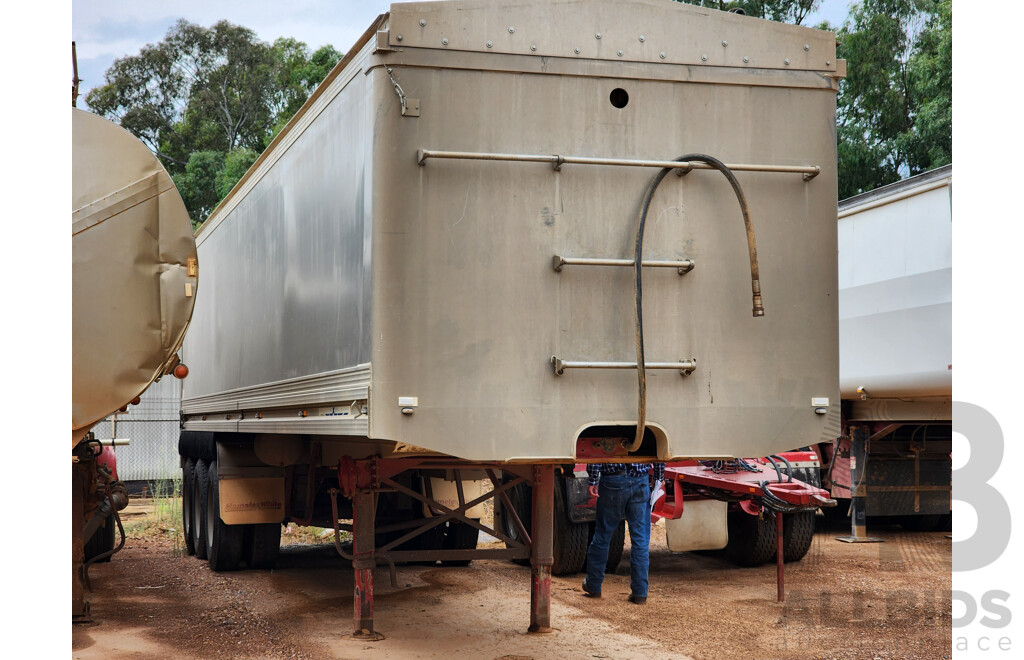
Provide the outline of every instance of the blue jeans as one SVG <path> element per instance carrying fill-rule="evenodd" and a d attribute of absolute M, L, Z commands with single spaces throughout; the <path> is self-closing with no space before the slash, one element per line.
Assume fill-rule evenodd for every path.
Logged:
<path fill-rule="evenodd" d="M 596 506 L 596 521 L 595 532 L 587 551 L 587 587 L 596 593 L 600 593 L 606 567 L 611 537 L 622 519 L 627 521 L 631 541 L 630 564 L 631 588 L 633 595 L 645 598 L 648 594 L 649 546 L 651 521 L 650 512 L 650 488 L 647 476 L 631 477 L 622 473 L 613 475 L 602 475 L 599 482 Z"/>

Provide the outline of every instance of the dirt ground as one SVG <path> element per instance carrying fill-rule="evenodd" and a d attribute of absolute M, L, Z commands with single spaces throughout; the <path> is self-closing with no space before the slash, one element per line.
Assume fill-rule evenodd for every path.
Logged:
<path fill-rule="evenodd" d="M 645 607 L 629 603 L 628 550 L 617 573 L 606 577 L 601 600 L 582 597 L 581 576 L 552 578 L 552 624 L 553 634 L 528 634 L 530 569 L 502 561 L 475 561 L 466 568 L 398 566 L 398 588 L 391 587 L 387 567 L 375 571 L 375 628 L 387 637 L 379 642 L 352 640 L 353 571 L 330 544 L 285 545 L 276 570 L 212 573 L 204 562 L 176 555 L 170 539 L 159 536 L 129 537 L 125 548 L 112 562 L 91 567 L 93 623 L 72 626 L 73 658 L 300 658 L 452 658 L 510 660 L 559 658 L 856 659 L 950 658 L 951 637 L 951 542 L 946 533 L 904 533 L 898 527 L 870 529 L 883 544 L 844 544 L 833 539 L 849 529 L 819 529 L 807 558 L 786 568 L 786 603 L 776 603 L 775 565 L 739 569 L 716 557 L 668 551 L 663 524 L 652 532 L 650 597 Z"/>

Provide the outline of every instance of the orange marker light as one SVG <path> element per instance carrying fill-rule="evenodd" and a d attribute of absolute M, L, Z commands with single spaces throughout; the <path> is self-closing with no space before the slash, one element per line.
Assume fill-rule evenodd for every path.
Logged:
<path fill-rule="evenodd" d="M 173 373 L 174 377 L 179 379 L 183 379 L 187 377 L 189 373 L 188 367 L 184 364 L 179 364 L 174 368 Z"/>

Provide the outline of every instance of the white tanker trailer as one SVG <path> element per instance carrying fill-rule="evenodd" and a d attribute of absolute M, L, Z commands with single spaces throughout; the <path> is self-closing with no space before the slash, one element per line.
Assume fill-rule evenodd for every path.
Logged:
<path fill-rule="evenodd" d="M 952 377 L 952 164 L 840 202 L 838 218 L 839 262 L 840 375 L 844 432 L 836 442 L 822 446 L 823 484 L 835 498 L 851 498 L 854 506 L 832 509 L 837 513 L 850 512 L 854 537 L 863 536 L 866 517 L 901 523 L 905 528 L 926 530 L 951 525 Z"/>
<path fill-rule="evenodd" d="M 73 547 L 73 621 L 89 620 L 88 564 L 107 559 L 114 553 L 114 528 L 120 525 L 116 512 L 127 504 L 127 491 L 117 477 L 111 447 L 102 447 L 89 431 L 97 422 L 135 402 L 154 380 L 172 373 L 181 378 L 188 373 L 177 354 L 191 317 L 197 285 L 197 256 L 188 213 L 168 174 L 145 145 L 127 131 L 99 116 L 72 108 L 72 232 L 73 352 L 72 375 Z"/>
<path fill-rule="evenodd" d="M 283 520 L 354 530 L 353 548 L 338 548 L 356 567 L 354 630 L 373 637 L 372 570 L 376 563 L 420 559 L 462 563 L 481 556 L 532 560 L 534 570 L 531 630 L 548 627 L 553 502 L 565 493 L 555 470 L 581 462 L 639 462 L 765 456 L 839 436 L 835 96 L 845 70 L 831 33 L 670 2 L 521 2 L 513 5 L 467 0 L 397 4 L 372 24 L 195 235 L 205 278 L 182 355 L 193 371 L 183 388 L 182 454 L 189 550 L 218 570 L 274 566 Z M 506 531 L 481 525 L 476 506 L 491 496 L 513 517 Z M 524 523 L 509 499 L 519 484 L 532 484 L 531 522 Z M 481 528 L 507 543 L 505 549 L 475 549 Z"/>

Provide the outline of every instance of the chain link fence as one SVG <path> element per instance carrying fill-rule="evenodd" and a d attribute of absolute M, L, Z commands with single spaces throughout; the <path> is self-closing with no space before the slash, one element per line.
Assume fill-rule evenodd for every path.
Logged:
<path fill-rule="evenodd" d="M 96 439 L 129 439 L 130 445 L 115 447 L 118 476 L 123 481 L 142 481 L 151 482 L 174 479 L 181 476 L 178 449 L 181 381 L 172 377 L 166 377 L 150 386 L 142 396 L 139 405 L 129 406 L 127 412 L 114 414 L 96 425 L 93 430 Z"/>

